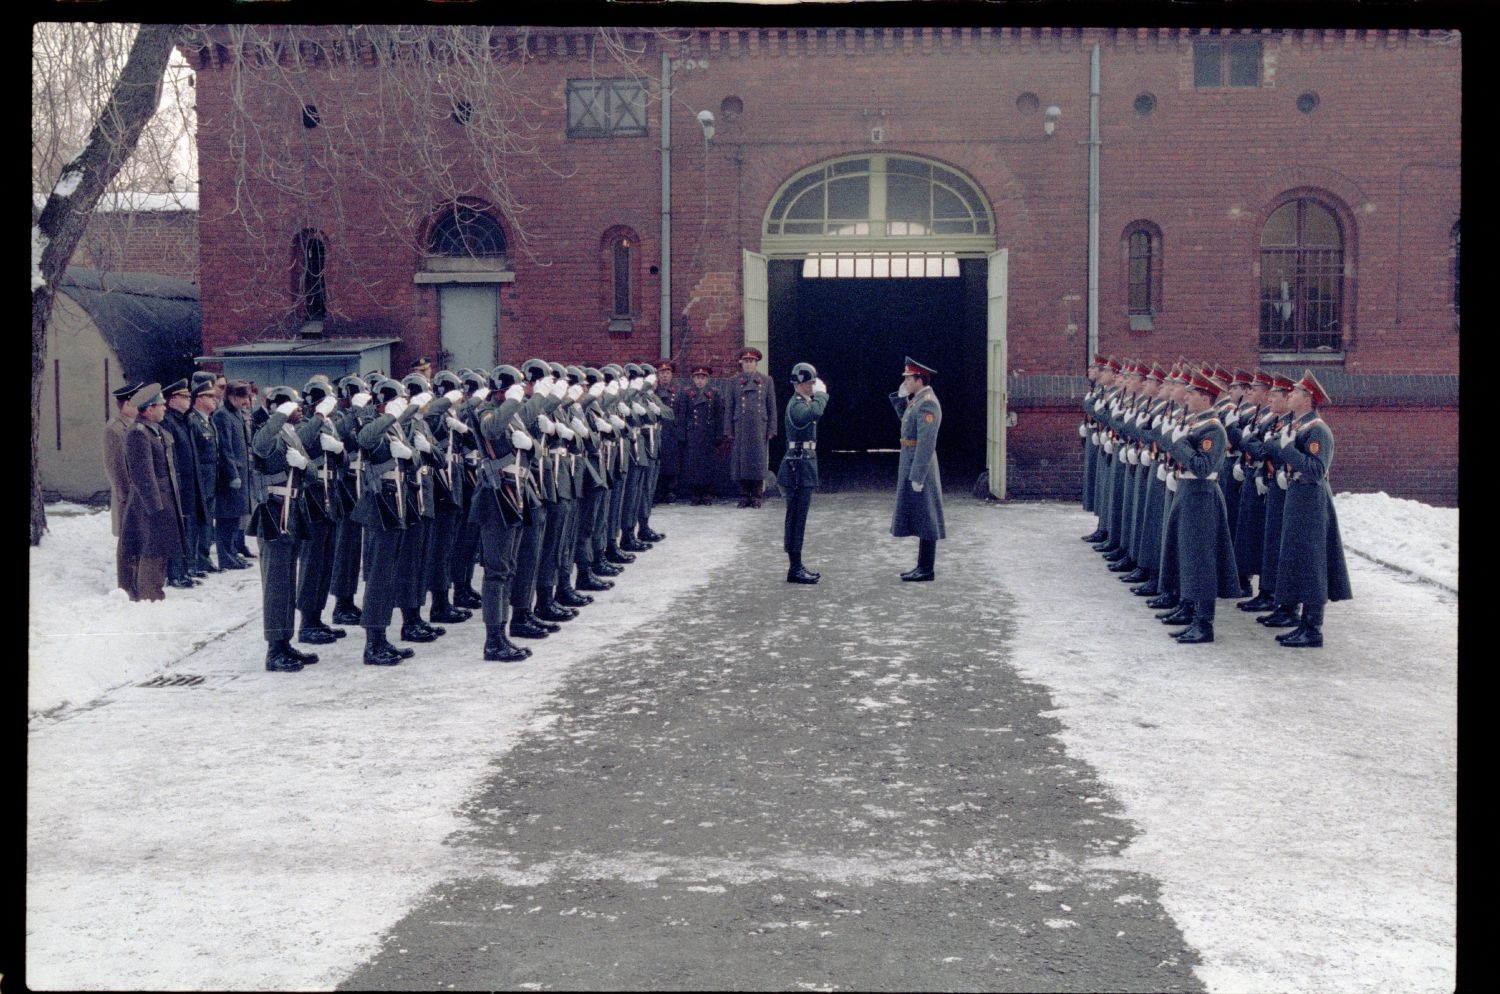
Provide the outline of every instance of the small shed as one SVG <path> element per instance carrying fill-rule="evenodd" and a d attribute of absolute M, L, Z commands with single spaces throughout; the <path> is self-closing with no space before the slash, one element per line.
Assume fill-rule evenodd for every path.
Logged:
<path fill-rule="evenodd" d="M 169 382 L 191 375 L 194 357 L 202 350 L 202 320 L 198 286 L 186 281 L 158 274 L 113 272 L 70 266 L 60 282 L 48 328 L 46 364 L 43 379 L 38 442 L 38 471 L 44 496 L 83 501 L 105 497 L 110 489 L 103 462 L 103 427 L 116 410 L 111 391 L 129 382 Z"/>
<path fill-rule="evenodd" d="M 315 373 L 326 373 L 335 383 L 343 376 L 377 370 L 391 373 L 391 347 L 399 342 L 400 338 L 325 338 L 312 333 L 298 339 L 265 341 L 223 347 L 214 355 L 197 357 L 202 364 L 221 364 L 224 375 L 228 380 L 243 379 L 253 382 L 262 388 L 280 385 L 288 385 L 300 390 Z"/>

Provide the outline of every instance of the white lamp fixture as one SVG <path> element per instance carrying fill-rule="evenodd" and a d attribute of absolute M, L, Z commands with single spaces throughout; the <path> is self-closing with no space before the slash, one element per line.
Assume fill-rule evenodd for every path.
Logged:
<path fill-rule="evenodd" d="M 703 131 L 706 142 L 711 140 L 715 133 L 715 118 L 713 113 L 706 109 L 699 112 L 696 116 L 699 124 Z"/>
<path fill-rule="evenodd" d="M 1052 105 L 1047 107 L 1044 113 L 1044 131 L 1048 136 L 1054 133 L 1057 123 L 1060 119 L 1062 113 L 1060 107 Z"/>

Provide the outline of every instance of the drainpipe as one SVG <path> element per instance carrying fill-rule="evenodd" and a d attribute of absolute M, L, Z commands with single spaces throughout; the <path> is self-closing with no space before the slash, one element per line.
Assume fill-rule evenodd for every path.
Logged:
<path fill-rule="evenodd" d="M 664 51 L 662 55 L 661 169 L 661 254 L 660 333 L 659 356 L 668 359 L 671 355 L 671 195 L 670 172 L 671 69 L 670 54 Z"/>
<path fill-rule="evenodd" d="M 1091 51 L 1089 113 L 1090 117 L 1088 215 L 1088 302 L 1087 325 L 1088 352 L 1085 357 L 1085 369 L 1099 349 L 1098 335 L 1099 251 L 1100 175 L 1099 100 L 1100 96 L 1100 47 L 1096 41 Z"/>

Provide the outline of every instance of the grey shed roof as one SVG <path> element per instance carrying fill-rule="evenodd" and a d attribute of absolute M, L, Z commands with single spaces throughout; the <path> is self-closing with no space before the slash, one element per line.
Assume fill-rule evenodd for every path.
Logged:
<path fill-rule="evenodd" d="M 158 274 L 105 272 L 85 267 L 69 267 L 57 289 L 75 301 L 90 317 L 122 364 L 125 379 L 165 383 L 188 375 L 193 370 L 193 358 L 202 351 L 202 318 L 198 287 L 185 281 Z"/>

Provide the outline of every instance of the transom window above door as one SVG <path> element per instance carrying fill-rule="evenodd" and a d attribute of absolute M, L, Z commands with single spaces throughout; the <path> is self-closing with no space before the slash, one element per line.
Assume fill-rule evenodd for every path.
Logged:
<path fill-rule="evenodd" d="M 970 254 L 992 250 L 995 243 L 993 215 L 983 195 L 971 180 L 942 164 L 912 157 L 883 154 L 842 158 L 821 164 L 796 175 L 775 194 L 763 228 L 764 247 L 769 251 L 790 250 L 797 246 L 895 248 L 894 241 L 906 248 L 922 246 Z"/>

